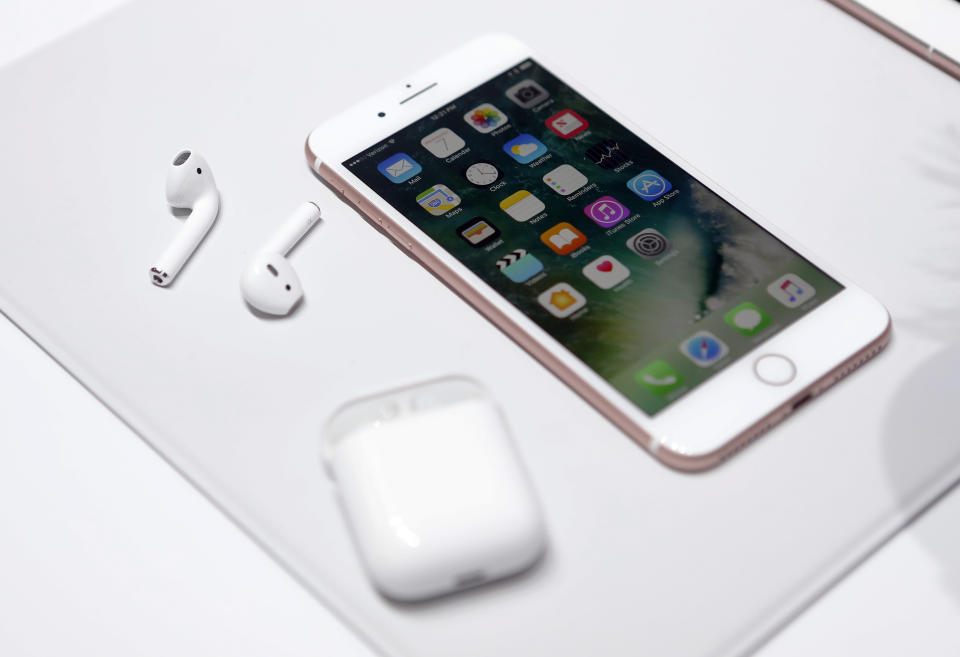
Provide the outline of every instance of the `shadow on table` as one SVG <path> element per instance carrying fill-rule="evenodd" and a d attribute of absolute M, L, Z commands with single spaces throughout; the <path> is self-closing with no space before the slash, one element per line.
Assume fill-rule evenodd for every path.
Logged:
<path fill-rule="evenodd" d="M 960 254 L 960 127 L 947 127 L 932 152 L 939 159 L 939 165 L 920 164 L 928 179 L 940 182 L 950 188 L 946 201 L 930 208 L 933 213 L 944 216 L 943 222 L 935 219 L 930 233 L 913 242 L 905 237 L 905 245 L 916 243 L 922 260 L 903 264 L 924 269 L 930 280 L 937 283 L 936 289 L 913 291 L 919 296 L 932 298 L 927 307 L 917 303 L 917 316 L 896 318 L 895 330 L 908 332 L 941 345 L 934 355 L 917 364 L 908 378 L 901 382 L 893 405 L 887 409 L 883 439 L 888 473 L 893 487 L 905 508 L 913 504 L 920 488 L 911 474 L 919 468 L 947 476 L 960 458 Z M 938 519 L 936 522 L 911 523 L 909 531 L 930 553 L 943 568 L 944 586 L 960 602 L 960 523 Z M 928 508 L 947 495 L 957 494 L 959 484 L 955 483 L 933 501 Z M 951 462 L 935 462 L 951 452 L 956 456 Z"/>

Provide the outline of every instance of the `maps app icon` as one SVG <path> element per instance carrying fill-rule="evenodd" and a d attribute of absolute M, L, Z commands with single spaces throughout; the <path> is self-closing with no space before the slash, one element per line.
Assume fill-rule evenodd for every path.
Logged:
<path fill-rule="evenodd" d="M 442 215 L 458 206 L 461 202 L 461 198 L 444 185 L 438 184 L 428 189 L 417 196 L 416 201 L 426 210 L 431 214 L 435 216 Z"/>

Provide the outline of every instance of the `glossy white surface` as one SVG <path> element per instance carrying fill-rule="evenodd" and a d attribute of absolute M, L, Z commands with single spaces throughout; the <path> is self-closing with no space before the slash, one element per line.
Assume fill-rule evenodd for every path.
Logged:
<path fill-rule="evenodd" d="M 129 432 L 19 334 L 9 330 L 4 337 L 27 362 L 22 370 L 5 361 L 4 375 L 11 377 L 5 399 L 16 400 L 4 414 L 4 436 L 32 436 L 31 441 L 2 443 L 26 451 L 3 461 L 10 467 L 4 479 L 12 491 L 4 497 L 4 527 L 14 535 L 37 537 L 37 542 L 5 540 L 5 596 L 4 645 L 38 653 L 107 654 L 117 645 L 118 654 L 170 654 L 208 645 L 207 654 L 263 654 L 269 645 L 274 654 L 316 654 L 315 636 L 306 629 L 314 623 L 314 603 L 294 587 L 283 585 L 257 592 L 256 587 L 270 587 L 270 578 L 255 575 L 275 570 L 259 552 L 246 550 L 236 532 L 186 490 L 159 459 L 128 438 Z M 914 645 L 918 635 L 925 636 L 925 654 L 955 654 L 956 574 L 960 546 L 954 530 L 957 507 L 954 494 L 947 504 L 880 553 L 839 590 L 832 594 L 767 650 L 779 655 L 802 654 L 811 647 L 848 646 L 847 654 L 862 651 L 877 655 L 903 654 L 902 647 Z M 72 506 L 60 517 L 39 491 L 61 491 L 66 483 Z M 62 443 L 42 439 L 54 433 L 38 422 L 38 416 L 68 422 Z M 117 461 L 121 446 L 147 457 L 125 459 L 131 477 Z M 110 647 L 102 646 L 104 610 L 111 608 Z M 47 534 L 37 535 L 38 518 L 62 518 Z M 926 368 L 934 374 L 952 353 L 946 348 Z M 199 537 L 188 552 L 176 552 L 184 540 L 182 532 Z M 77 425 L 92 428 L 81 444 L 71 437 Z M 208 562 L 197 556 L 210 544 L 222 547 Z M 222 578 L 204 579 L 219 564 L 228 569 Z M 926 325 L 933 330 L 953 326 L 944 317 Z M 56 416 L 46 411 L 51 396 L 59 401 Z M 58 617 L 57 632 L 49 632 L 48 618 Z M 42 377 L 41 385 L 30 385 L 30 372 Z M 226 633 L 238 638 L 236 646 L 227 643 Z M 873 142 L 865 142 L 859 153 L 869 152 Z M 157 502 L 156 517 L 148 510 L 151 501 Z M 160 516 L 160 510 L 178 509 L 176 514 Z M 142 604 L 149 594 L 157 608 Z M 170 624 L 158 629 L 157 618 L 166 619 Z M 228 609 L 220 603 L 228 595 L 232 601 Z M 858 26 L 843 28 L 855 37 Z M 301 621 L 284 625 L 284 616 Z M 105 424 L 90 425 L 98 415 Z M 196 521 L 180 525 L 183 516 Z M 338 644 L 339 654 L 352 654 Z M 66 382 L 59 390 L 50 382 Z M 907 627 L 897 617 L 910 618 Z M 157 576 L 144 582 L 146 572 Z M 69 517 L 86 519 L 71 524 Z M 180 557 L 171 565 L 171 553 Z M 69 567 L 51 570 L 58 563 Z"/>

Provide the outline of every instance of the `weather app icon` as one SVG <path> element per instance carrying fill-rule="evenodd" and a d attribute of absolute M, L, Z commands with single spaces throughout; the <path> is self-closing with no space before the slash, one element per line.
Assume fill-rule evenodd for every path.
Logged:
<path fill-rule="evenodd" d="M 544 154 L 548 151 L 547 147 L 541 142 L 530 134 L 523 134 L 505 143 L 502 149 L 520 164 L 528 164 Z"/>
<path fill-rule="evenodd" d="M 626 182 L 628 189 L 641 198 L 647 201 L 652 201 L 662 196 L 672 189 L 672 184 L 654 170 L 646 170 Z"/>

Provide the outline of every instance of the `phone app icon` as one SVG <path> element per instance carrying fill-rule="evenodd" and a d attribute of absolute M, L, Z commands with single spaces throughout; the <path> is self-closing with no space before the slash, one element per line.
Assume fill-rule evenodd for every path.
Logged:
<path fill-rule="evenodd" d="M 724 315 L 724 320 L 731 326 L 740 333 L 746 336 L 753 336 L 760 332 L 769 325 L 771 321 L 770 317 L 755 304 L 748 302 L 744 302 L 733 308 Z"/>
<path fill-rule="evenodd" d="M 438 158 L 446 158 L 464 148 L 466 144 L 464 140 L 448 128 L 441 128 L 421 139 L 421 145 Z"/>
<path fill-rule="evenodd" d="M 552 286 L 537 297 L 538 302 L 553 315 L 558 318 L 565 318 L 571 315 L 581 308 L 586 305 L 586 298 L 572 286 L 565 282 L 561 282 Z"/>
<path fill-rule="evenodd" d="M 612 170 L 624 164 L 630 163 L 630 158 L 622 149 L 621 145 L 615 140 L 606 139 L 599 142 L 588 149 L 585 154 L 593 163 L 605 169 Z"/>
<path fill-rule="evenodd" d="M 548 151 L 547 147 L 541 142 L 530 134 L 523 134 L 505 143 L 502 149 L 520 164 L 527 164 L 533 161 Z"/>
<path fill-rule="evenodd" d="M 662 360 L 655 360 L 635 373 L 634 378 L 639 383 L 647 390 L 656 396 L 664 396 L 683 385 L 683 378 L 670 364 Z"/>
<path fill-rule="evenodd" d="M 543 264 L 534 256 L 528 253 L 523 249 L 516 249 L 497 260 L 496 265 L 499 270 L 512 281 L 516 283 L 522 283 L 528 280 L 543 270 Z"/>
<path fill-rule="evenodd" d="M 530 109 L 535 105 L 549 98 L 549 93 L 540 85 L 531 79 L 525 79 L 509 88 L 505 94 L 510 100 L 524 109 Z"/>
<path fill-rule="evenodd" d="M 408 154 L 400 152 L 380 162 L 377 166 L 379 172 L 394 183 L 402 183 L 417 175 L 422 171 L 422 167 L 411 157 Z"/>
<path fill-rule="evenodd" d="M 600 226 L 606 228 L 612 227 L 630 216 L 631 212 L 628 208 L 611 196 L 603 196 L 584 208 L 584 213 L 595 223 Z"/>
<path fill-rule="evenodd" d="M 440 216 L 457 207 L 461 202 L 461 198 L 442 183 L 431 187 L 417 196 L 416 201 L 426 210 L 431 214 L 435 216 Z"/>
<path fill-rule="evenodd" d="M 583 266 L 582 272 L 585 277 L 601 289 L 611 289 L 629 277 L 630 273 L 629 269 L 612 256 L 605 255 L 596 259 L 584 267 Z"/>
<path fill-rule="evenodd" d="M 587 240 L 586 236 L 571 224 L 566 222 L 561 222 L 548 230 L 541 234 L 541 241 L 559 255 L 566 255 L 574 251 L 585 244 Z"/>
<path fill-rule="evenodd" d="M 555 134 L 566 140 L 584 131 L 589 127 L 589 123 L 581 116 L 572 110 L 565 109 L 545 120 L 547 127 Z"/>
<path fill-rule="evenodd" d="M 482 247 L 492 242 L 500 235 L 500 231 L 492 224 L 482 217 L 477 217 L 462 225 L 457 229 L 460 236 L 473 247 Z"/>
<path fill-rule="evenodd" d="M 695 364 L 701 367 L 708 367 L 722 358 L 729 352 L 728 346 L 711 333 L 707 331 L 699 331 L 679 345 L 680 351 Z"/>
<path fill-rule="evenodd" d="M 627 182 L 628 189 L 641 198 L 647 201 L 653 201 L 666 193 L 672 189 L 672 184 L 659 174 L 652 170 L 645 170 Z"/>
<path fill-rule="evenodd" d="M 775 299 L 785 306 L 790 308 L 794 308 L 815 297 L 816 291 L 814 287 L 795 274 L 788 273 L 770 284 L 767 288 L 768 293 Z"/>
<path fill-rule="evenodd" d="M 547 173 L 542 179 L 549 187 L 562 196 L 566 196 L 572 193 L 586 185 L 588 180 L 584 175 L 569 164 L 564 164 Z"/>
<path fill-rule="evenodd" d="M 488 103 L 484 103 L 464 114 L 464 120 L 480 133 L 488 133 L 501 126 L 506 124 L 508 120 L 506 115 L 492 104 Z"/>
<path fill-rule="evenodd" d="M 672 244 L 668 238 L 658 231 L 652 228 L 647 228 L 634 235 L 627 240 L 626 244 L 629 249 L 644 259 L 653 260 L 668 252 L 671 248 Z"/>
<path fill-rule="evenodd" d="M 541 212 L 545 209 L 545 204 L 539 199 L 527 190 L 521 190 L 512 194 L 500 202 L 499 207 L 516 221 L 521 222 L 527 221 Z"/>

